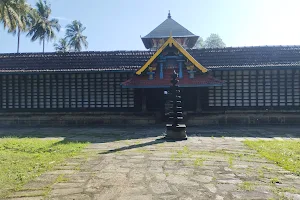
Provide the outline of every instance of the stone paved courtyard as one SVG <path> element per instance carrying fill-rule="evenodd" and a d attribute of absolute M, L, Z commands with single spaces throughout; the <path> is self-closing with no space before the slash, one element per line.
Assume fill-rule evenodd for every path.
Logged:
<path fill-rule="evenodd" d="M 12 194 L 9 199 L 13 200 L 60 199 L 131 200 L 148 200 L 152 199 L 171 200 L 184 200 L 213 199 L 217 200 L 236 199 L 300 199 L 300 194 L 296 194 L 300 189 L 300 177 L 296 176 L 261 157 L 254 151 L 245 146 L 242 141 L 246 139 L 254 140 L 263 138 L 268 139 L 288 140 L 300 138 L 300 127 L 267 126 L 261 127 L 194 127 L 188 128 L 189 139 L 185 141 L 170 142 L 163 139 L 164 128 L 160 126 L 150 127 L 141 128 L 131 127 L 74 128 L 33 128 L 1 129 L 0 137 L 10 136 L 52 138 L 62 138 L 69 141 L 87 141 L 91 143 L 80 156 L 68 159 L 65 163 L 46 173 L 25 185 L 22 191 Z"/>

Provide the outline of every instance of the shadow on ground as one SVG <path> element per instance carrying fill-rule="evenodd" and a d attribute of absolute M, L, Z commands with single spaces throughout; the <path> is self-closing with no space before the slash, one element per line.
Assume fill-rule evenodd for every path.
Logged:
<path fill-rule="evenodd" d="M 162 143 L 170 141 L 171 140 L 167 140 L 163 137 L 164 138 L 159 138 L 155 140 L 140 144 L 136 144 L 128 146 L 125 146 L 123 147 L 110 150 L 108 150 L 104 152 L 98 153 L 101 154 L 106 154 L 115 153 L 123 151 L 128 150 L 139 148 L 153 145 Z"/>
<path fill-rule="evenodd" d="M 151 125 L 147 126 L 110 126 L 88 127 L 68 127 L 60 128 L 62 127 L 34 128 L 1 128 L 0 133 L 0 138 L 7 137 L 18 137 L 22 138 L 26 137 L 47 138 L 61 138 L 64 142 L 72 141 L 96 143 L 104 143 L 124 140 L 139 139 L 162 136 L 165 134 L 165 127 L 162 125 Z M 276 126 L 272 125 L 272 126 L 200 126 L 187 127 L 187 133 L 188 137 L 247 137 L 272 138 L 276 137 L 293 138 L 300 138 L 300 126 Z"/>

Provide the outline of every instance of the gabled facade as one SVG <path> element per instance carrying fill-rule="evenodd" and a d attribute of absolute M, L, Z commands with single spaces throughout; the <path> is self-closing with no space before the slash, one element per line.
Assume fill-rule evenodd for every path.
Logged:
<path fill-rule="evenodd" d="M 218 80 L 214 78 L 208 74 L 208 69 L 205 68 L 188 53 L 171 35 L 166 41 L 150 58 L 142 67 L 135 72 L 135 76 L 122 84 L 126 88 L 168 88 L 170 85 L 171 75 L 174 70 L 179 73 L 179 87 L 199 87 L 218 86 L 222 86 L 222 81 Z"/>
<path fill-rule="evenodd" d="M 166 60 L 171 59 L 177 61 L 178 65 L 180 71 L 182 71 L 183 62 L 186 61 L 186 65 L 193 66 L 197 67 L 202 73 L 206 73 L 208 70 L 204 67 L 189 54 L 171 35 L 168 39 L 154 54 L 135 74 L 139 75 L 154 62 L 154 60 L 158 59 L 154 64 L 157 64 L 159 61 L 165 65 L 166 65 L 170 64 Z"/>

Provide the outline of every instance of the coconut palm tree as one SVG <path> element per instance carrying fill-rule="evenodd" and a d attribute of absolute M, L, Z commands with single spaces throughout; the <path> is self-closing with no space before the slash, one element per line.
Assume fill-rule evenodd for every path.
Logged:
<path fill-rule="evenodd" d="M 0 0 L 0 22 L 3 23 L 5 29 L 6 27 L 10 33 L 16 30 L 17 24 L 22 24 L 22 23 L 19 16 L 18 9 L 18 5 L 16 0 Z"/>
<path fill-rule="evenodd" d="M 31 22 L 32 20 L 34 23 L 27 35 L 32 36 L 31 41 L 36 41 L 38 38 L 41 44 L 42 41 L 43 45 L 43 52 L 45 52 L 45 40 L 49 41 L 55 38 L 55 29 L 58 33 L 60 31 L 60 27 L 59 23 L 57 19 L 50 19 L 51 9 L 49 4 L 45 1 L 39 0 L 36 4 L 36 11 L 33 11 Z"/>
<path fill-rule="evenodd" d="M 87 27 L 84 27 L 80 21 L 75 20 L 70 24 L 66 26 L 66 38 L 69 42 L 69 45 L 71 49 L 78 52 L 82 50 L 82 45 L 87 49 L 88 47 L 87 36 L 85 36 L 84 37 L 83 32 L 86 28 Z"/>
<path fill-rule="evenodd" d="M 29 20 L 29 16 L 32 9 L 31 8 L 26 2 L 26 0 L 15 0 L 17 3 L 17 9 L 20 20 L 20 23 L 17 23 L 16 29 L 14 31 L 10 31 L 8 32 L 12 32 L 14 36 L 17 32 L 18 43 L 17 41 L 17 53 L 19 53 L 20 45 L 20 38 L 21 32 L 25 32 L 29 30 L 31 26 L 31 21 Z"/>
<path fill-rule="evenodd" d="M 30 12 L 30 8 L 29 4 L 27 4 L 26 0 L 0 0 L 0 21 L 4 24 L 4 28 L 8 28 L 8 32 L 14 34 L 12 35 L 18 34 L 18 39 L 17 52 L 19 52 L 20 40 L 21 31 L 22 32 L 24 32 L 28 30 L 29 23 L 28 18 L 28 13 Z"/>
<path fill-rule="evenodd" d="M 65 38 L 63 38 L 59 40 L 59 42 L 54 44 L 54 49 L 55 47 L 56 52 L 63 53 L 67 52 L 69 51 L 69 47 L 68 42 Z"/>

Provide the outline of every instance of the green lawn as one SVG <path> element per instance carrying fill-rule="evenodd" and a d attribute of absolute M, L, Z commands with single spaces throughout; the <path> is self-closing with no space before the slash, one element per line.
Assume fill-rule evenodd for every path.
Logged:
<path fill-rule="evenodd" d="M 300 141 L 290 140 L 281 141 L 277 140 L 265 141 L 267 140 L 252 141 L 246 140 L 248 141 L 243 142 L 251 148 L 257 150 L 260 155 L 265 157 L 268 159 L 273 161 L 280 166 L 294 173 L 299 176 L 300 176 Z"/>
<path fill-rule="evenodd" d="M 51 169 L 54 166 L 62 162 L 66 158 L 73 156 L 79 153 L 87 144 L 85 143 L 64 142 L 59 140 L 53 140 L 29 138 L 25 138 L 21 139 L 17 138 L 4 138 L 0 140 L 0 198 L 6 196 L 10 193 L 19 189 L 26 183 L 39 175 L 44 172 Z"/>

